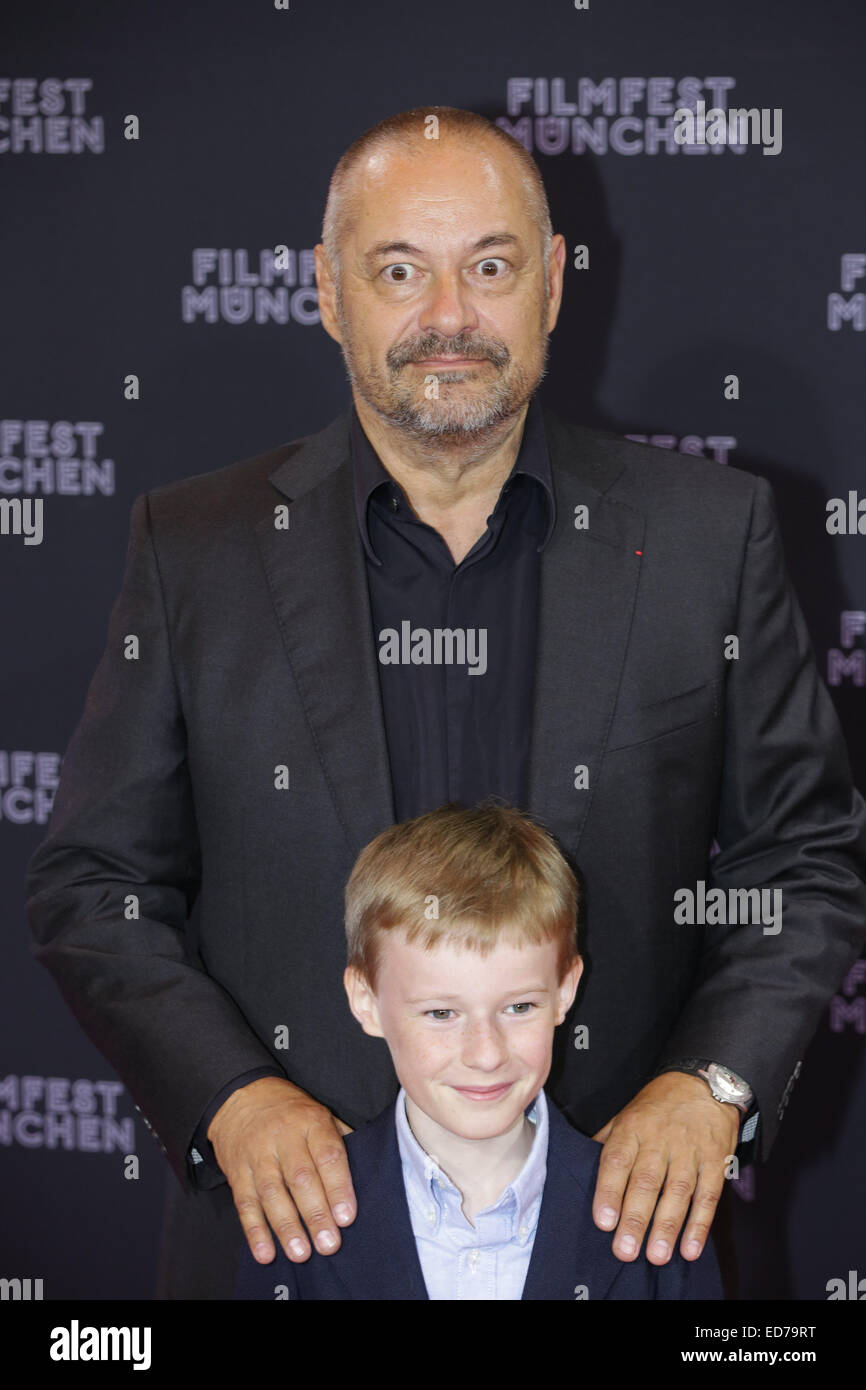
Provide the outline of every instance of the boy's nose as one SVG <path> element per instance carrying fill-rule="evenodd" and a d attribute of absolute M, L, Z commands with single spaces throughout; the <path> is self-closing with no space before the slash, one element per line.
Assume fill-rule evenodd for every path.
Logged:
<path fill-rule="evenodd" d="M 476 1025 L 468 1030 L 462 1051 L 463 1060 L 466 1064 L 488 1070 L 493 1070 L 500 1066 L 508 1054 L 504 1038 L 496 1025 Z"/>

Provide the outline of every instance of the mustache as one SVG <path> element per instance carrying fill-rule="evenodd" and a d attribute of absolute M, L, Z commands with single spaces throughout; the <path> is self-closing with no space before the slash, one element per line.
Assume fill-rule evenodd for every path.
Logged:
<path fill-rule="evenodd" d="M 421 361 L 427 357 L 452 356 L 475 360 L 489 360 L 499 367 L 505 366 L 510 359 L 510 353 L 504 344 L 485 339 L 469 339 L 461 335 L 448 339 L 432 334 L 398 345 L 388 351 L 386 358 L 387 365 L 394 372 L 408 363 Z"/>

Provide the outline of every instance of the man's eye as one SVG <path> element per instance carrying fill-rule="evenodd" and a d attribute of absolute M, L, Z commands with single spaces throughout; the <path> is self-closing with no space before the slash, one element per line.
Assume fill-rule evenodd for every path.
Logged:
<path fill-rule="evenodd" d="M 503 278 L 489 272 L 497 266 L 507 267 L 507 262 L 501 258 L 486 258 L 477 264 L 483 278 Z"/>
<path fill-rule="evenodd" d="M 520 1017 L 524 1015 L 537 1007 L 534 1003 L 527 1001 L 522 1001 L 507 1007 L 521 1011 Z"/>
<path fill-rule="evenodd" d="M 382 273 L 386 280 L 391 283 L 405 283 L 412 275 L 414 271 L 414 267 L 407 263 L 397 263 L 384 268 Z M 393 279 L 388 272 L 398 272 L 397 277 Z"/>
<path fill-rule="evenodd" d="M 427 1010 L 428 1016 L 432 1016 L 438 1020 L 436 1021 L 443 1021 L 440 1016 L 451 1014 L 453 1011 L 449 1009 L 435 1009 L 428 1011 Z"/>

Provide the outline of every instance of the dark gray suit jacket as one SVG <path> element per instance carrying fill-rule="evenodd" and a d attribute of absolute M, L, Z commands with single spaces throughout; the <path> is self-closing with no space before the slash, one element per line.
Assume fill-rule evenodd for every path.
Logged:
<path fill-rule="evenodd" d="M 173 1167 L 162 1290 L 228 1297 L 240 1235 L 226 1186 L 197 1191 L 185 1155 L 208 1101 L 234 1076 L 275 1059 L 289 1077 L 354 1127 L 376 1116 L 398 1091 L 385 1042 L 361 1034 L 344 998 L 343 888 L 356 854 L 394 816 L 362 549 L 353 509 L 347 410 L 321 432 L 262 456 L 155 489 L 134 501 L 126 573 L 82 717 L 65 756 L 49 832 L 30 861 L 28 910 L 37 958 L 50 970 L 86 1032 L 124 1080 Z M 557 526 L 542 556 L 528 811 L 550 829 L 579 870 L 583 892 L 581 938 L 587 965 L 573 1012 L 560 1030 L 548 1090 L 576 1127 L 592 1135 L 667 1061 L 694 1055 L 721 1061 L 748 1079 L 760 1103 L 760 1152 L 770 1151 L 798 1063 L 828 1000 L 866 940 L 866 805 L 852 785 L 845 743 L 785 569 L 770 484 L 743 470 L 675 454 L 574 425 L 543 410 L 557 501 Z M 702 879 L 721 887 L 781 887 L 784 927 L 677 925 L 673 893 Z M 739 660 L 725 659 L 726 635 L 739 637 Z M 138 659 L 124 657 L 128 634 L 139 638 Z M 138 919 L 124 912 L 128 894 L 138 897 Z M 588 507 L 588 527 L 574 526 L 578 506 Z M 275 1046 L 283 1025 L 290 1031 L 288 1050 Z M 288 503 L 289 527 L 274 524 Z"/>

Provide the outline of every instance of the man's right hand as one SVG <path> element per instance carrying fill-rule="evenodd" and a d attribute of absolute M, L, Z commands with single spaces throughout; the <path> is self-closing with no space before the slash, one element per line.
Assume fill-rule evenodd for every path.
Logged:
<path fill-rule="evenodd" d="M 312 1254 L 307 1231 L 321 1254 L 332 1254 L 341 1244 L 338 1226 L 351 1224 L 358 1211 L 342 1136 L 353 1131 L 307 1093 L 280 1077 L 262 1077 L 235 1090 L 214 1115 L 207 1131 L 217 1161 L 232 1190 L 233 1199 L 252 1254 L 261 1263 L 270 1263 L 276 1253 L 267 1222 L 273 1228 L 289 1260 L 303 1262 Z"/>

